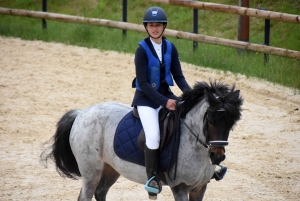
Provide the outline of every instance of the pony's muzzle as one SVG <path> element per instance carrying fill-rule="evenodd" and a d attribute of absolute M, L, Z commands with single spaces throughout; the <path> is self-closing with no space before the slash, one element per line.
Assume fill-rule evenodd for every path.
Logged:
<path fill-rule="evenodd" d="M 224 161 L 226 157 L 225 154 L 225 149 L 224 147 L 228 145 L 228 141 L 211 141 L 209 142 L 210 146 L 209 153 L 211 161 L 213 165 L 218 165 L 223 161 Z"/>
<path fill-rule="evenodd" d="M 226 157 L 225 154 L 224 150 L 223 152 L 218 149 L 223 149 L 221 148 L 217 148 L 213 150 L 210 150 L 210 158 L 213 165 L 218 165 L 223 161 L 224 161 Z"/>

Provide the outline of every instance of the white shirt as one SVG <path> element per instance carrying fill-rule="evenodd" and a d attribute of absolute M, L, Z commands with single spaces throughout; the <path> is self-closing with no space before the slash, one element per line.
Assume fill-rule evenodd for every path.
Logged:
<path fill-rule="evenodd" d="M 162 61 L 162 43 L 158 44 L 153 41 L 152 41 L 151 37 L 150 40 L 155 50 L 160 61 L 161 63 Z"/>

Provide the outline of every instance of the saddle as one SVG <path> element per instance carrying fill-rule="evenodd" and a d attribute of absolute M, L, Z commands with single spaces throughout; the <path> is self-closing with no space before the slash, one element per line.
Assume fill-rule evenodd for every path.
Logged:
<path fill-rule="evenodd" d="M 176 113 L 173 111 L 169 111 L 168 109 L 164 108 L 162 108 L 159 112 L 159 118 L 160 138 L 160 144 L 159 148 L 161 152 L 165 146 L 170 139 L 177 130 L 176 125 L 178 125 L 178 122 L 174 122 L 176 121 Z M 138 137 L 137 143 L 138 147 L 141 151 L 144 151 L 145 147 L 145 142 L 146 142 L 144 129 L 142 129 Z M 136 107 L 133 107 L 133 116 L 136 118 L 140 118 Z"/>
<path fill-rule="evenodd" d="M 114 150 L 117 156 L 123 160 L 143 166 L 145 166 L 144 156 L 145 138 L 145 134 L 143 130 L 141 122 L 136 108 L 133 108 L 133 110 L 127 113 L 119 123 L 116 129 L 113 146 L 114 146 Z M 170 172 L 170 168 L 175 164 L 175 168 L 177 165 L 177 160 L 179 148 L 180 136 L 180 114 L 179 110 L 174 111 L 170 111 L 165 108 L 160 110 L 159 115 L 160 134 L 161 138 L 160 143 L 160 150 L 158 162 L 159 169 L 159 173 Z M 165 183 L 167 181 L 163 181 L 164 177 L 160 175 L 161 180 Z M 176 178 L 176 170 L 173 177 Z"/>

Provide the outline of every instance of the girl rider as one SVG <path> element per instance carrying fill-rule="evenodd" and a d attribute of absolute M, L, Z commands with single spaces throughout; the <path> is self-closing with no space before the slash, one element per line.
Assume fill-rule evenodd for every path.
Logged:
<path fill-rule="evenodd" d="M 149 199 L 156 199 L 157 195 L 161 190 L 161 185 L 155 171 L 158 157 L 160 140 L 160 135 L 158 117 L 159 110 L 163 107 L 165 107 L 170 110 L 175 110 L 177 97 L 173 94 L 169 86 L 174 86 L 173 79 L 174 79 L 178 87 L 183 91 L 190 88 L 189 84 L 186 81 L 182 71 L 178 54 L 176 47 L 163 36 L 163 33 L 167 25 L 167 18 L 163 9 L 159 7 L 151 7 L 144 13 L 143 24 L 149 36 L 140 42 L 135 54 L 135 65 L 136 77 L 133 81 L 133 87 L 136 88 L 135 94 L 133 99 L 132 106 L 137 107 L 138 112 L 144 129 L 146 140 L 145 153 L 145 163 L 148 180 L 145 187 L 149 194 Z"/>

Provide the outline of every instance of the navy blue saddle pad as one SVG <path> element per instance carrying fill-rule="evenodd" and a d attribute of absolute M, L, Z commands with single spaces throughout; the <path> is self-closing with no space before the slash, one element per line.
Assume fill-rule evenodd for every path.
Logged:
<path fill-rule="evenodd" d="M 140 119 L 134 117 L 132 111 L 124 116 L 117 127 L 114 139 L 114 150 L 117 156 L 126 161 L 134 163 L 143 166 L 145 166 L 144 152 L 139 149 L 137 143 L 138 137 L 142 129 L 142 125 Z M 173 136 L 166 144 L 166 145 L 159 155 L 159 160 L 158 164 L 160 169 L 165 173 L 174 163 L 176 157 L 171 157 L 170 153 L 175 154 L 179 148 L 177 146 L 173 146 Z"/>

